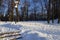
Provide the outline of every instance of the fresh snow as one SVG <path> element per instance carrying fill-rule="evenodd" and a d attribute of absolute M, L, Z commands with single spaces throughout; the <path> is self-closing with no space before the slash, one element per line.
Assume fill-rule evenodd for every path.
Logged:
<path fill-rule="evenodd" d="M 15 31 L 19 30 L 22 37 L 22 38 L 19 39 L 19 38 L 16 40 L 60 40 L 60 24 L 54 23 L 55 24 L 50 23 L 49 25 L 46 21 L 28 21 L 26 22 L 17 22 L 15 25 L 15 22 L 0 22 L 0 33 L 8 32 Z M 8 38 L 3 38 L 5 39 L 0 39 L 1 40 L 11 40 Z M 10 37 L 13 38 L 15 37 Z"/>

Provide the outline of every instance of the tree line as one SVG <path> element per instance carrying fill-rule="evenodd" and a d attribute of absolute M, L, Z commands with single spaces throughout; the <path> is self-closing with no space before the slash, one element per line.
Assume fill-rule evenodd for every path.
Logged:
<path fill-rule="evenodd" d="M 22 6 L 20 6 L 20 10 L 18 10 L 19 8 L 14 12 L 14 10 L 15 8 L 14 8 L 14 1 L 11 0 L 5 0 L 4 2 L 6 2 L 6 3 L 8 7 L 7 7 L 8 8 L 5 15 L 2 13 L 3 10 L 0 12 L 0 19 L 1 21 L 37 21 L 37 20 L 47 20 L 48 23 L 50 23 L 50 20 L 52 20 L 52 23 L 54 23 L 54 21 L 55 19 L 58 19 L 58 23 L 60 23 L 60 0 L 32 0 L 32 2 L 28 1 L 28 0 L 24 0 L 24 2 L 23 3 Z M 2 0 L 0 0 L 0 8 L 6 7 L 1 4 L 3 3 L 3 1 Z M 33 4 L 32 8 L 30 8 L 32 4 Z M 16 11 L 19 11 L 16 13 Z M 37 6 L 39 4 L 39 6 Z M 2 5 L 3 7 L 1 7 Z M 16 13 L 15 15 L 14 13 Z M 33 3 L 31 4 L 31 3 Z M 21 4 L 20 5 L 21 5 Z M 30 9 L 29 9 L 30 8 Z M 18 19 L 18 20 L 17 20 Z"/>

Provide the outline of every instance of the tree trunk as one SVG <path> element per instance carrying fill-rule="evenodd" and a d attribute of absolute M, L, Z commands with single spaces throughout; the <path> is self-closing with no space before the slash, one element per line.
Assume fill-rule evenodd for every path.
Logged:
<path fill-rule="evenodd" d="M 9 21 L 13 21 L 13 17 L 14 11 L 13 13 L 14 9 L 14 2 L 15 1 L 11 0 L 11 9 L 9 15 Z"/>
<path fill-rule="evenodd" d="M 56 1 L 52 0 L 52 23 L 54 23 L 54 19 L 55 11 L 55 2 Z"/>
<path fill-rule="evenodd" d="M 49 24 L 50 22 L 50 6 L 51 0 L 49 0 L 47 12 L 47 20 Z"/>
<path fill-rule="evenodd" d="M 58 0 L 59 1 L 58 4 L 59 4 L 58 7 L 59 5 L 58 12 L 58 23 L 60 23 L 60 0 Z"/>
<path fill-rule="evenodd" d="M 19 21 L 19 17 L 18 8 L 16 8 L 16 11 L 17 21 Z"/>

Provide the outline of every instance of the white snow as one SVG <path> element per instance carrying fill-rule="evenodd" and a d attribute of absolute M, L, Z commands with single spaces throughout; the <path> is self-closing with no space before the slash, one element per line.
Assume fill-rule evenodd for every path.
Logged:
<path fill-rule="evenodd" d="M 60 24 L 55 23 L 53 24 L 50 23 L 49 25 L 46 21 L 40 21 L 42 22 L 38 21 L 29 21 L 27 22 L 17 22 L 15 25 L 15 22 L 0 22 L 0 33 L 4 32 L 8 32 L 20 30 L 21 32 L 20 31 L 22 38 L 20 39 L 16 39 L 19 40 L 60 40 Z M 2 39 L 5 40 L 5 39 L 6 38 Z M 7 39 L 9 40 L 9 38 Z M 13 38 L 13 37 L 12 36 L 12 38 Z"/>

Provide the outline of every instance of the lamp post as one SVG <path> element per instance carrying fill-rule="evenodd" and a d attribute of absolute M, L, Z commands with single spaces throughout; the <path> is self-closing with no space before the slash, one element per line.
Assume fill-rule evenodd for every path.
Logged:
<path fill-rule="evenodd" d="M 18 22 L 19 20 L 19 16 L 18 9 L 18 5 L 20 0 L 14 0 L 15 4 L 16 13 L 17 19 Z"/>

